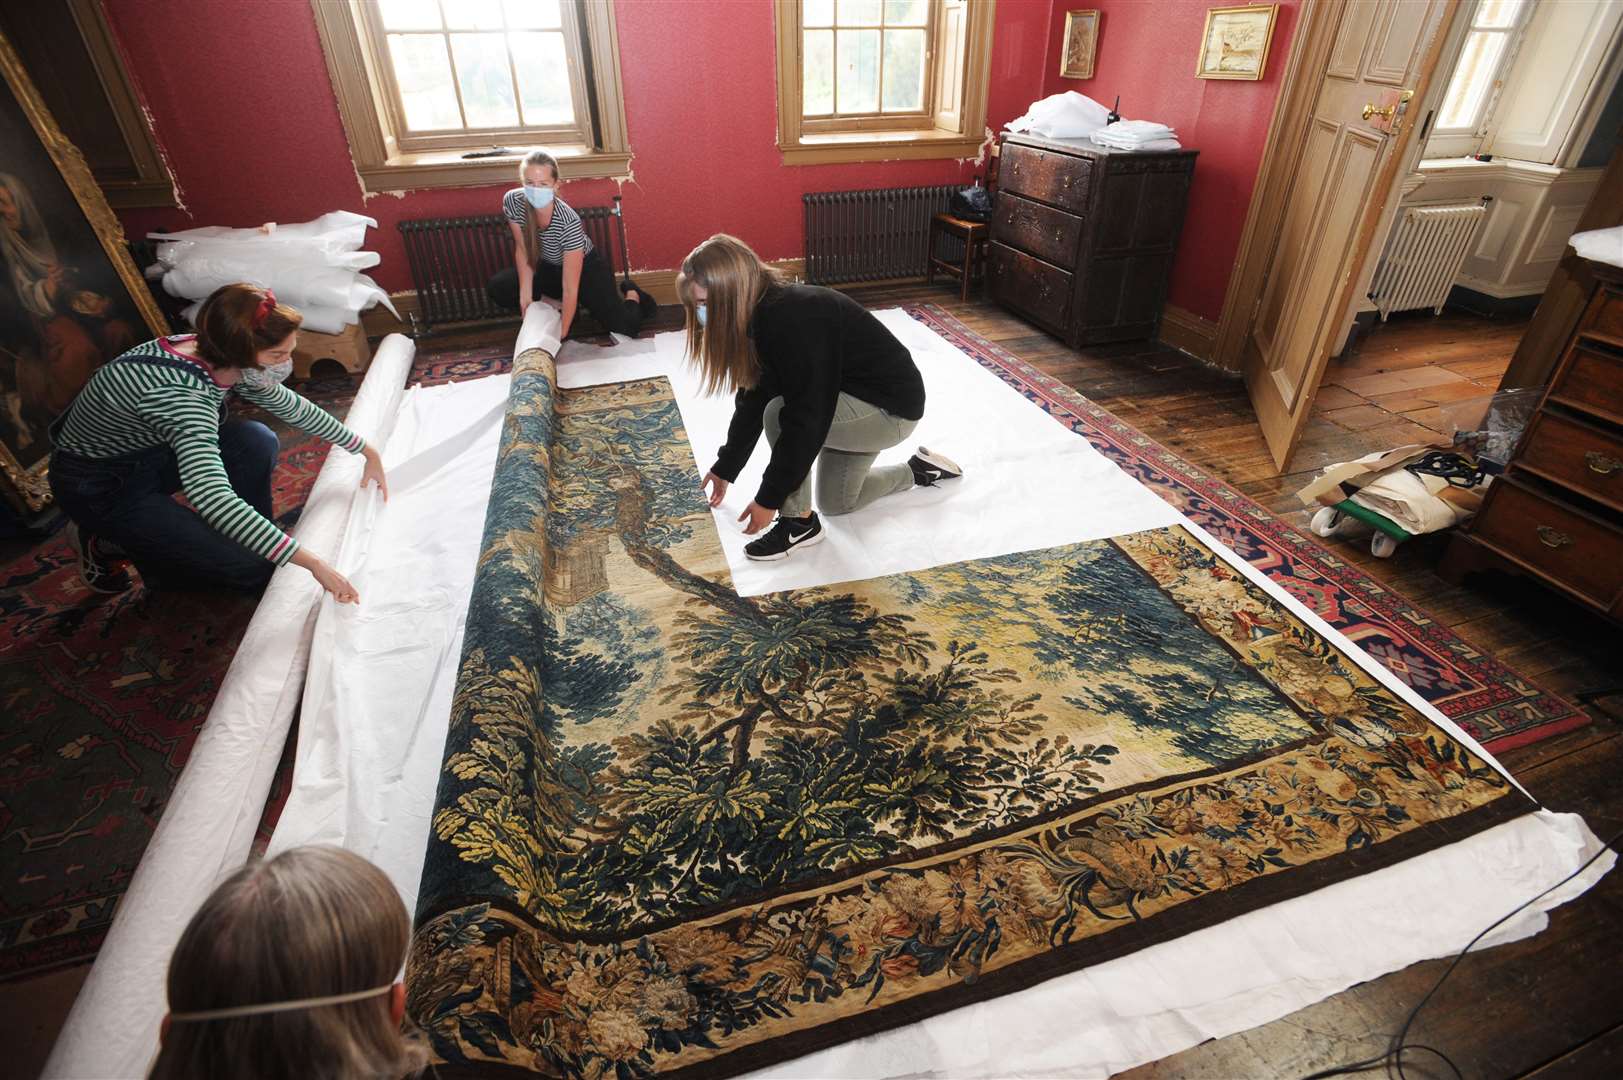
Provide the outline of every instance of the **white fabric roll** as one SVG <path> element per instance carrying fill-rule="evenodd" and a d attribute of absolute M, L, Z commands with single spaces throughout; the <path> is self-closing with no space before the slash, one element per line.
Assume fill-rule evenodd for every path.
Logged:
<path fill-rule="evenodd" d="M 246 861 L 302 688 L 319 604 L 331 604 L 306 570 L 288 564 L 275 572 L 245 633 L 186 766 L 124 897 L 92 970 L 81 990 L 42 1075 L 53 1078 L 142 1077 L 157 1049 L 158 1026 L 166 1008 L 165 979 L 170 954 L 188 920 L 217 882 Z M 336 450 L 328 455 L 293 534 L 305 545 L 335 563 L 363 469 L 363 458 Z M 350 411 L 347 424 L 381 449 L 387 445 L 416 350 L 411 339 L 392 334 L 380 345 Z"/>

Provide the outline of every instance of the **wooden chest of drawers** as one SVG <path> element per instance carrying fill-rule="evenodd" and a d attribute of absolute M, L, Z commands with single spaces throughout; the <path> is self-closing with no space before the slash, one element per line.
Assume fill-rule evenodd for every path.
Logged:
<path fill-rule="evenodd" d="M 1503 477 L 1490 486 L 1481 510 L 1469 527 L 1456 534 L 1441 569 L 1455 580 L 1484 567 L 1507 569 L 1536 577 L 1594 610 L 1623 620 L 1623 270 L 1597 266 L 1598 287 Z"/>
<path fill-rule="evenodd" d="M 997 204 L 992 223 L 987 274 L 993 299 L 1074 345 L 1141 339 L 1156 334 L 1184 215 L 1196 151 L 1134 152 L 1110 150 L 1087 141 L 1008 135 L 1002 144 Z"/>

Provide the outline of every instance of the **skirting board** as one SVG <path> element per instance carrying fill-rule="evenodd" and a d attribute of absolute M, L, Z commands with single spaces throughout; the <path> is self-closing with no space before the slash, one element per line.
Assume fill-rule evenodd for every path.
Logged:
<path fill-rule="evenodd" d="M 1168 302 L 1164 307 L 1158 337 L 1162 342 L 1205 363 L 1209 363 L 1214 352 L 1217 334 L 1217 323 Z"/>
<path fill-rule="evenodd" d="M 369 337 L 396 332 L 412 333 L 411 319 L 419 310 L 415 289 L 392 293 L 390 298 L 402 316 L 398 320 L 384 307 L 377 305 L 363 314 L 362 326 Z M 675 290 L 676 269 L 633 271 L 631 277 L 636 284 L 647 291 L 660 305 L 674 305 L 678 303 Z M 770 261 L 770 265 L 794 280 L 800 280 L 804 270 L 804 260 L 799 258 Z"/>

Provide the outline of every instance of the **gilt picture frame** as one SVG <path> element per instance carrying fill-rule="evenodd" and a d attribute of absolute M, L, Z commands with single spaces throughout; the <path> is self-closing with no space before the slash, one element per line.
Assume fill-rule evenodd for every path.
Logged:
<path fill-rule="evenodd" d="M 0 96 L 0 330 L 0 496 L 23 517 L 36 515 L 51 503 L 48 475 L 51 448 L 49 425 L 67 406 L 97 367 L 136 343 L 167 332 L 166 322 L 126 249 L 124 232 L 79 150 L 63 136 L 7 38 L 0 34 L 0 72 L 7 92 Z"/>
<path fill-rule="evenodd" d="M 1201 51 L 1197 61 L 1196 76 L 1207 79 L 1256 81 L 1263 78 L 1277 14 L 1277 4 L 1214 8 L 1208 11 L 1202 37 Z"/>
<path fill-rule="evenodd" d="M 1067 12 L 1062 43 L 1060 63 L 1060 75 L 1065 78 L 1088 79 L 1093 77 L 1097 50 L 1100 21 L 1100 12 L 1096 10 L 1076 10 Z"/>

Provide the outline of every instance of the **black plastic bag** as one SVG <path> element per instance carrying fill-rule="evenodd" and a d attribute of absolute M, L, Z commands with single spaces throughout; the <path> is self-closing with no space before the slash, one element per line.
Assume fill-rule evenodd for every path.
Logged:
<path fill-rule="evenodd" d="M 949 212 L 955 217 L 966 220 L 982 222 L 989 220 L 993 207 L 991 195 L 986 188 L 977 185 L 957 191 L 952 195 L 949 206 Z"/>

